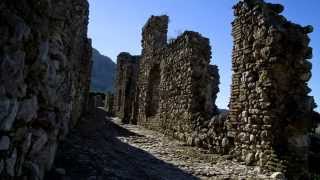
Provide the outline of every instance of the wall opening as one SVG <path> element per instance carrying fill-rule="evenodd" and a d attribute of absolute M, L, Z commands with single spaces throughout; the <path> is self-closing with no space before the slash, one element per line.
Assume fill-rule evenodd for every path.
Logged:
<path fill-rule="evenodd" d="M 128 123 L 129 123 L 129 119 L 131 114 L 132 102 L 133 101 L 132 96 L 132 94 L 133 88 L 132 83 L 133 85 L 132 80 L 133 82 L 132 77 L 131 78 L 130 77 L 126 83 L 125 90 L 125 96 L 124 113 L 124 118 L 123 120 Z"/>
<path fill-rule="evenodd" d="M 146 113 L 146 117 L 150 117 L 154 116 L 158 113 L 159 109 L 159 103 L 160 97 L 159 99 L 160 93 L 159 89 L 160 81 L 160 67 L 159 65 L 155 65 L 151 70 L 149 76 L 148 86 L 147 93 L 147 100 Z"/>

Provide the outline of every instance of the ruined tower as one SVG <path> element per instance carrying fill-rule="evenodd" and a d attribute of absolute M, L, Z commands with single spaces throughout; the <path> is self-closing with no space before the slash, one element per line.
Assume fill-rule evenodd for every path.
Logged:
<path fill-rule="evenodd" d="M 161 71 L 160 68 L 161 58 L 159 55 L 162 51 L 162 49 L 166 47 L 167 43 L 167 39 L 168 23 L 169 19 L 168 16 L 152 16 L 143 28 L 142 37 L 142 55 L 139 64 L 138 82 L 137 93 L 137 115 L 138 123 L 143 124 L 152 122 L 151 119 L 156 118 L 159 112 L 160 80 L 161 76 L 160 75 Z M 151 121 L 147 121 L 148 118 Z"/>
<path fill-rule="evenodd" d="M 232 65 L 233 69 L 231 98 L 230 103 L 230 112 L 227 124 L 229 141 L 234 142 L 233 154 L 248 164 L 256 164 L 273 171 L 283 171 L 295 178 L 303 177 L 308 168 L 308 152 L 309 140 L 307 134 L 310 129 L 310 117 L 315 106 L 313 97 L 308 96 L 309 90 L 307 83 L 311 76 L 311 64 L 309 60 L 312 56 L 312 49 L 308 46 L 310 41 L 307 34 L 313 31 L 311 26 L 303 27 L 286 20 L 283 16 L 279 15 L 284 9 L 282 5 L 266 3 L 261 0 L 244 0 L 234 6 L 235 19 L 232 24 L 234 41 Z"/>

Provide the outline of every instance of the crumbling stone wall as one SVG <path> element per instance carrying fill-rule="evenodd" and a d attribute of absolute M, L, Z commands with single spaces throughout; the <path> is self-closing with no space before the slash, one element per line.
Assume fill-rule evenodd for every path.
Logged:
<path fill-rule="evenodd" d="M 208 39 L 204 38 L 198 33 L 187 31 L 168 44 L 166 43 L 168 23 L 168 16 L 152 16 L 143 28 L 142 55 L 139 65 L 138 83 L 136 89 L 134 112 L 138 124 L 158 130 L 187 142 L 187 144 L 206 148 L 218 153 L 230 154 L 249 165 L 258 165 L 268 170 L 285 172 L 289 179 L 309 179 L 309 166 L 317 171 L 315 165 L 317 161 L 309 161 L 309 157 L 317 157 L 317 150 L 320 146 L 320 139 L 309 135 L 314 131 L 318 116 L 313 110 L 316 106 L 312 97 L 307 94 L 311 91 L 306 84 L 311 76 L 311 64 L 308 59 L 312 58 L 312 50 L 309 46 L 310 39 L 307 34 L 313 31 L 311 26 L 304 27 L 287 21 L 283 16 L 279 15 L 283 10 L 282 5 L 266 3 L 261 0 L 243 0 L 233 7 L 236 18 L 232 24 L 234 41 L 232 60 L 233 71 L 230 104 L 230 111 L 219 111 L 214 103 L 218 92 L 219 76 L 217 67 L 208 64 L 212 54 Z"/>
<path fill-rule="evenodd" d="M 224 126 L 224 122 L 228 113 L 220 113 L 215 103 L 216 98 L 219 91 L 219 80 L 218 67 L 214 65 L 209 65 L 211 54 L 211 48 L 209 44 L 209 39 L 203 37 L 198 33 L 190 31 L 186 31 L 174 40 L 167 44 L 167 32 L 169 20 L 167 16 L 152 16 L 143 28 L 142 51 L 142 55 L 137 68 L 133 57 L 126 53 L 121 53 L 118 57 L 116 89 L 116 94 L 114 100 L 114 109 L 116 116 L 122 118 L 124 123 L 137 123 L 144 126 L 161 131 L 167 134 L 185 141 L 189 144 L 212 149 L 212 151 L 219 152 L 226 152 L 228 143 L 224 138 L 226 133 Z M 128 86 L 128 82 L 130 82 L 134 86 Z M 137 75 L 135 70 L 139 70 Z M 134 83 L 138 79 L 137 85 Z M 129 91 L 125 90 L 129 87 Z"/>
<path fill-rule="evenodd" d="M 142 53 L 141 58 L 139 64 L 139 68 L 137 88 L 137 94 L 136 119 L 137 123 L 142 125 L 153 124 L 154 127 L 159 127 L 159 122 L 157 117 L 159 114 L 159 99 L 160 71 L 161 55 L 162 49 L 166 47 L 167 43 L 167 38 L 168 24 L 169 20 L 168 16 L 152 16 L 148 21 L 143 28 L 142 33 Z M 149 78 L 151 73 L 153 78 Z"/>
<path fill-rule="evenodd" d="M 256 164 L 273 171 L 285 171 L 293 179 L 301 177 L 306 178 L 308 157 L 309 138 L 307 134 L 310 130 L 311 115 L 315 106 L 313 97 L 308 96 L 309 90 L 307 83 L 311 76 L 311 64 L 309 60 L 312 56 L 312 50 L 308 45 L 310 41 L 308 35 L 312 30 L 311 26 L 304 27 L 287 21 L 283 16 L 279 15 L 284 9 L 282 5 L 266 3 L 260 0 L 244 0 L 234 6 L 235 19 L 232 24 L 234 41 L 232 66 L 233 64 L 232 91 L 230 105 L 230 112 L 227 124 L 229 141 L 234 141 L 234 148 L 232 153 L 248 164 Z"/>
<path fill-rule="evenodd" d="M 161 127 L 166 133 L 171 135 L 180 139 L 186 140 L 203 119 L 209 119 L 214 110 L 212 98 L 212 89 L 210 81 L 211 75 L 209 72 L 209 63 L 211 56 L 211 50 L 208 39 L 203 37 L 198 33 L 187 31 L 180 36 L 173 42 L 169 44 L 163 53 L 161 65 L 160 100 L 160 115 Z"/>
<path fill-rule="evenodd" d="M 139 65 L 139 72 L 137 90 L 137 123 L 153 129 L 159 130 L 167 134 L 186 141 L 200 124 L 218 112 L 215 104 L 216 94 L 219 90 L 218 86 L 219 82 L 218 67 L 209 64 L 211 56 L 211 49 L 208 39 L 195 32 L 187 31 L 178 37 L 169 44 L 167 44 L 168 16 L 152 16 L 144 26 L 142 36 L 143 36 L 142 45 L 143 48 L 142 55 Z"/>
<path fill-rule="evenodd" d="M 133 108 L 134 108 L 136 85 L 138 73 L 138 65 L 140 56 L 132 56 L 128 53 L 120 53 L 117 59 L 117 63 L 116 86 L 114 104 L 114 109 L 115 115 L 121 118 L 123 123 L 129 123 L 131 120 L 133 116 Z"/>
<path fill-rule="evenodd" d="M 2 0 L 0 4 L 0 129 L 0 179 L 42 179 L 45 172 L 52 167 L 58 143 L 66 134 L 71 124 L 75 124 L 80 116 L 87 98 L 89 86 L 91 47 L 91 42 L 87 38 L 88 10 L 88 2 L 84 0 L 62 0 L 50 1 L 40 0 L 36 1 L 18 0 Z"/>

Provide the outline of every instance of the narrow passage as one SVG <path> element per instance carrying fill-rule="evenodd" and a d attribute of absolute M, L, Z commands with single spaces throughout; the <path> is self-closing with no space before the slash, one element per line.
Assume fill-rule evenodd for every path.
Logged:
<path fill-rule="evenodd" d="M 208 179 L 266 179 L 267 175 L 259 174 L 259 168 L 255 167 L 248 167 L 232 160 L 228 160 L 228 156 L 221 156 L 209 153 L 205 150 L 194 147 L 187 146 L 182 142 L 166 137 L 158 132 L 152 131 L 136 125 L 122 125 L 120 119 L 107 117 L 107 113 L 101 108 L 97 108 L 95 113 L 90 117 L 82 120 L 77 127 L 72 130 L 64 142 L 60 145 L 55 162 L 55 167 L 47 176 L 49 180 L 126 180 L 185 180 Z"/>

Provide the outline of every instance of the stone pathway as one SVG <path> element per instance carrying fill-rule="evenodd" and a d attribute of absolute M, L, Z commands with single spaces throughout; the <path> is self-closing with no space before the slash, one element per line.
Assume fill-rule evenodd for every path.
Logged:
<path fill-rule="evenodd" d="M 261 170 L 257 167 L 249 167 L 234 161 L 228 159 L 229 156 L 221 156 L 216 154 L 212 154 L 205 150 L 200 148 L 187 146 L 185 143 L 167 137 L 160 133 L 135 125 L 121 125 L 120 119 L 112 119 L 113 122 L 120 125 L 126 129 L 142 136 L 118 137 L 122 142 L 143 150 L 151 154 L 157 158 L 173 165 L 192 175 L 201 179 L 268 179 L 269 175 L 259 173 Z"/>
<path fill-rule="evenodd" d="M 202 149 L 187 146 L 183 143 L 166 137 L 159 133 L 134 125 L 122 125 L 119 119 L 109 119 L 103 109 L 97 109 L 94 117 L 80 122 L 79 126 L 72 131 L 64 142 L 60 145 L 55 164 L 55 168 L 47 175 L 46 179 L 51 180 L 96 180 L 150 180 L 167 180 L 220 179 L 245 179 L 268 179 L 268 175 L 258 173 L 261 171 L 256 167 L 248 167 L 240 163 L 229 160 L 227 156 L 222 157 L 218 155 L 212 154 Z"/>

